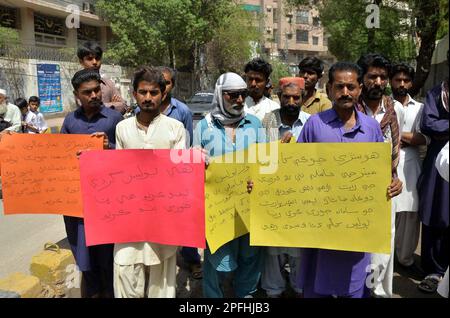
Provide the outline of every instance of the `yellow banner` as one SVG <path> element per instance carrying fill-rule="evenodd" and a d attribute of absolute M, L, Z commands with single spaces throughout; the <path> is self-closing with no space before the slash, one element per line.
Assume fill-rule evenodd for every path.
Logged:
<path fill-rule="evenodd" d="M 379 253 L 390 253 L 391 202 L 387 197 L 387 189 L 391 180 L 390 170 L 391 162 L 390 143 L 298 143 L 293 144 L 278 144 L 278 168 L 275 174 L 253 174 L 254 187 L 250 201 L 251 218 L 250 229 L 250 244 L 259 246 L 304 247 Z"/>
<path fill-rule="evenodd" d="M 249 161 L 238 157 L 246 154 L 243 152 L 234 152 L 212 159 L 206 171 L 205 188 L 206 186 L 205 198 L 206 236 L 209 248 L 213 254 L 220 247 L 228 242 L 249 232 L 250 224 L 250 196 L 247 192 L 247 182 L 251 177 L 251 165 L 247 163 L 234 163 Z"/>

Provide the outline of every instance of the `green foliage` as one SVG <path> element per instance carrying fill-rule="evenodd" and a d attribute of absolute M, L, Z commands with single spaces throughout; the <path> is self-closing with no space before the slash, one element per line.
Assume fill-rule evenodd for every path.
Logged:
<path fill-rule="evenodd" d="M 411 20 L 407 13 L 393 8 L 381 5 L 380 8 L 380 28 L 374 28 L 370 29 L 366 27 L 366 20 L 370 13 L 366 12 L 367 1 L 363 0 L 343 0 L 339 1 L 331 0 L 324 0 L 320 8 L 320 17 L 323 25 L 330 36 L 328 44 L 330 52 L 340 60 L 356 61 L 360 55 L 369 52 L 379 52 L 389 57 L 394 60 L 411 61 L 415 56 L 415 46 L 412 36 L 412 27 L 408 24 Z"/>
<path fill-rule="evenodd" d="M 3 27 L 0 26 L 0 45 L 11 45 L 18 44 L 19 42 L 19 35 L 17 30 L 15 29 Z"/>
<path fill-rule="evenodd" d="M 222 18 L 223 20 L 210 44 L 210 51 L 208 56 L 209 60 L 209 67 L 212 71 L 215 79 L 221 74 L 228 72 L 242 73 L 244 64 L 251 58 L 252 52 L 252 44 L 256 44 L 259 40 L 260 34 L 259 30 L 254 26 L 251 14 L 236 6 L 231 14 Z"/>
<path fill-rule="evenodd" d="M 96 4 L 101 14 L 110 22 L 115 39 L 110 45 L 106 57 L 119 63 L 134 66 L 141 64 L 173 64 L 184 63 L 188 60 L 192 60 L 193 50 L 197 47 L 203 45 L 212 39 L 217 29 L 221 25 L 223 18 L 228 16 L 235 5 L 232 1 L 226 0 L 134 0 L 117 0 L 113 1 L 99 0 Z"/>
<path fill-rule="evenodd" d="M 284 77 L 288 77 L 291 76 L 287 65 L 281 61 L 277 59 L 271 59 L 270 62 L 272 66 L 273 70 L 271 76 L 271 80 L 273 84 L 274 90 L 275 92 L 278 87 L 279 80 Z"/>

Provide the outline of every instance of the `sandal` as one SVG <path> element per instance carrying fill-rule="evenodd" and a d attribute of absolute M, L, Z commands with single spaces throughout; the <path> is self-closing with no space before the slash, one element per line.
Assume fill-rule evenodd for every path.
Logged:
<path fill-rule="evenodd" d="M 189 268 L 191 272 L 191 276 L 192 278 L 197 280 L 202 279 L 202 268 L 200 264 L 191 264 L 190 263 Z"/>
<path fill-rule="evenodd" d="M 418 288 L 420 290 L 427 293 L 435 293 L 438 287 L 438 285 L 441 279 L 441 277 L 437 275 L 428 275 L 419 283 Z"/>

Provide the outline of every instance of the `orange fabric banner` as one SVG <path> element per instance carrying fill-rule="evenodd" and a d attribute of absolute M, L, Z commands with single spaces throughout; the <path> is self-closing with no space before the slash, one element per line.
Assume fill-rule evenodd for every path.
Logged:
<path fill-rule="evenodd" d="M 14 134 L 3 136 L 0 146 L 1 175 L 4 207 L 4 214 L 58 214 L 81 217 L 83 216 L 83 208 L 80 181 L 79 161 L 76 155 L 79 150 L 99 150 L 103 148 L 103 138 L 95 137 L 88 135 L 62 134 Z"/>

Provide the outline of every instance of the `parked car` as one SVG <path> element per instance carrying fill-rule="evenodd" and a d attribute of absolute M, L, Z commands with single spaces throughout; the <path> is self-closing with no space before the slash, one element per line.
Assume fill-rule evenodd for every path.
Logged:
<path fill-rule="evenodd" d="M 212 104 L 214 93 L 213 91 L 200 91 L 195 93 L 192 97 L 187 100 L 186 103 L 192 112 L 193 118 L 197 120 L 201 119 L 208 113 L 212 110 Z"/>

